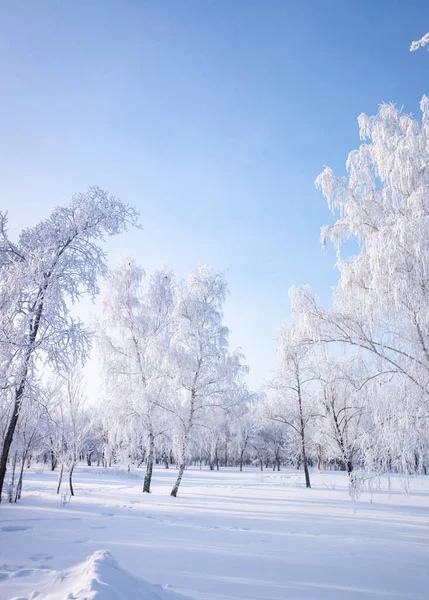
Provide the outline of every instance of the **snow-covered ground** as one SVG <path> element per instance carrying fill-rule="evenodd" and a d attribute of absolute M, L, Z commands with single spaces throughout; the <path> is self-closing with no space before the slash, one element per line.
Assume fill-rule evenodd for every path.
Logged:
<path fill-rule="evenodd" d="M 234 469 L 213 472 L 188 469 L 177 499 L 168 496 L 176 471 L 157 469 L 154 474 L 153 494 L 141 495 L 142 472 L 124 473 L 111 469 L 81 467 L 75 473 L 75 496 L 68 505 L 62 506 L 55 492 L 56 473 L 31 471 L 26 474 L 23 499 L 19 505 L 0 505 L 0 600 L 8 600 L 13 597 L 43 600 L 176 600 L 179 594 L 199 600 L 336 600 L 403 599 L 426 600 L 429 596 L 429 476 L 413 479 L 408 496 L 401 491 L 397 480 L 393 492 L 381 491 L 352 503 L 347 492 L 347 476 L 343 473 L 312 473 L 313 490 L 303 488 L 303 473 L 291 470 L 278 473 L 248 469 L 241 473 Z"/>

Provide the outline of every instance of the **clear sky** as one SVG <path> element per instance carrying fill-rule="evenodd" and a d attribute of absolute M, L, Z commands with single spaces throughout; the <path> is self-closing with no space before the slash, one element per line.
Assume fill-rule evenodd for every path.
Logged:
<path fill-rule="evenodd" d="M 75 193 L 95 183 L 139 208 L 144 229 L 108 242 L 109 259 L 130 251 L 149 272 L 164 262 L 173 266 L 180 277 L 200 262 L 226 272 L 231 293 L 226 309 L 226 324 L 232 329 L 231 344 L 242 346 L 251 369 L 250 384 L 259 388 L 275 365 L 276 332 L 289 313 L 287 290 L 291 284 L 309 283 L 327 305 L 337 277 L 333 250 L 324 253 L 319 244 L 319 228 L 331 220 L 323 198 L 312 184 L 325 163 L 342 175 L 347 154 L 359 144 L 356 118 L 360 112 L 374 113 L 381 101 L 392 101 L 417 114 L 420 97 L 429 91 L 429 56 L 426 50 L 410 54 L 409 45 L 429 30 L 429 1 L 382 0 L 143 0 L 127 1 L 91 0 L 1 2 L 0 31 L 0 132 L 0 209 L 9 211 L 11 232 L 16 235 L 21 228 L 35 223 Z"/>

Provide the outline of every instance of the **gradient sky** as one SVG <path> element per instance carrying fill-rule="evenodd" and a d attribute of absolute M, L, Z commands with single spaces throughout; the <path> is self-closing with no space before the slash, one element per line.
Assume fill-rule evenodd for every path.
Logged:
<path fill-rule="evenodd" d="M 66 203 L 72 194 L 95 183 L 139 208 L 144 229 L 110 241 L 107 246 L 112 263 L 122 252 L 131 252 L 149 272 L 164 262 L 170 264 L 180 276 L 203 262 L 226 272 L 231 293 L 225 312 L 233 346 L 242 346 L 251 369 L 249 384 L 259 388 L 275 366 L 276 331 L 289 314 L 287 291 L 292 284 L 309 283 L 327 305 L 337 278 L 333 251 L 323 252 L 319 244 L 319 228 L 332 220 L 321 193 L 314 189 L 314 179 L 326 163 L 342 175 L 347 154 L 359 144 L 356 118 L 360 112 L 374 113 L 381 101 L 394 101 L 408 112 L 418 113 L 419 98 L 429 91 L 429 56 L 425 50 L 410 54 L 409 45 L 429 30 L 429 2 L 384 0 L 179 0 L 125 1 L 91 0 L 23 2 L 1 2 L 0 31 L 1 74 L 0 115 L 0 209 L 9 211 L 11 234 L 48 216 L 54 206 Z"/>

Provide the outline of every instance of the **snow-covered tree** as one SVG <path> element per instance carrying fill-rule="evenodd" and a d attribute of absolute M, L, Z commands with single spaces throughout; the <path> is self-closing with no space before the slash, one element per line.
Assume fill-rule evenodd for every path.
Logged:
<path fill-rule="evenodd" d="M 106 272 L 106 257 L 98 243 L 107 235 L 115 235 L 136 223 L 137 216 L 133 209 L 94 186 L 86 193 L 75 196 L 68 207 L 57 208 L 50 217 L 34 227 L 23 230 L 16 244 L 10 240 L 7 231 L 7 220 L 5 214 L 0 214 L 0 390 L 9 391 L 10 405 L 0 459 L 0 501 L 11 446 L 21 410 L 28 389 L 34 382 L 39 365 L 45 364 L 55 371 L 68 370 L 78 362 L 87 359 L 90 345 L 90 333 L 79 320 L 70 315 L 70 302 L 76 302 L 85 294 L 94 297 L 98 292 L 97 279 Z"/>
<path fill-rule="evenodd" d="M 196 425 L 203 424 L 210 419 L 211 409 L 217 407 L 226 408 L 236 402 L 236 386 L 244 370 L 240 362 L 241 352 L 230 353 L 228 347 L 228 330 L 223 324 L 222 307 L 227 295 L 227 287 L 224 277 L 204 266 L 192 271 L 186 280 L 177 287 L 175 298 L 174 317 L 174 335 L 172 341 L 172 357 L 177 393 L 165 408 L 175 416 L 177 426 L 176 443 L 178 455 L 179 471 L 177 479 L 171 492 L 171 496 L 176 496 L 184 473 L 192 431 Z"/>
<path fill-rule="evenodd" d="M 68 478 L 70 495 L 74 497 L 73 478 L 74 470 L 80 459 L 89 430 L 91 422 L 85 408 L 85 400 L 82 374 L 80 370 L 75 369 L 63 381 L 59 381 L 56 396 L 56 403 L 51 416 L 55 423 L 57 434 L 57 443 L 60 466 L 60 470 L 57 491 L 59 493 L 62 481 L 64 467 L 68 467 Z"/>
<path fill-rule="evenodd" d="M 172 330 L 172 322 L 174 279 L 172 272 L 166 268 L 156 271 L 146 284 L 143 271 L 130 257 L 124 257 L 117 266 L 109 272 L 104 289 L 102 307 L 103 317 L 99 324 L 99 344 L 102 361 L 102 374 L 105 384 L 105 397 L 114 404 L 116 417 L 134 423 L 134 429 L 142 425 L 147 442 L 146 462 L 147 466 L 143 488 L 143 492 L 150 492 L 156 438 L 164 433 L 168 426 L 166 422 L 167 415 L 160 407 L 161 401 L 170 394 L 172 380 L 169 353 Z"/>
<path fill-rule="evenodd" d="M 297 338 L 294 324 L 290 323 L 280 330 L 278 351 L 279 359 L 278 372 L 270 385 L 276 393 L 266 404 L 266 415 L 268 419 L 281 423 L 289 427 L 296 434 L 299 445 L 299 449 L 305 475 L 306 487 L 311 488 L 308 464 L 308 430 L 316 415 L 314 391 L 311 386 L 316 379 L 311 361 L 310 347 Z"/>
<path fill-rule="evenodd" d="M 317 429 L 319 443 L 324 447 L 324 456 L 330 459 L 338 459 L 351 476 L 355 462 L 359 455 L 363 434 L 369 430 L 364 428 L 367 424 L 365 420 L 369 410 L 368 394 L 369 390 L 368 382 L 372 380 L 374 376 L 368 373 L 360 357 L 346 358 L 335 358 L 330 355 L 325 356 L 319 355 L 316 369 L 320 385 L 318 392 L 318 401 L 320 405 L 320 416 Z"/>
<path fill-rule="evenodd" d="M 328 167 L 315 181 L 322 190 L 336 218 L 335 224 L 322 229 L 322 242 L 332 241 L 337 250 L 340 279 L 334 294 L 334 309 L 323 309 L 308 288 L 291 289 L 294 318 L 300 325 L 301 339 L 307 343 L 328 343 L 345 347 L 349 355 L 355 353 L 365 360 L 368 372 L 372 372 L 371 381 L 377 380 L 377 395 L 382 398 L 382 386 L 388 384 L 396 397 L 406 398 L 401 390 L 407 389 L 407 402 L 396 403 L 395 418 L 399 423 L 413 418 L 416 431 L 429 414 L 429 288 L 427 283 L 429 268 L 429 99 L 425 97 L 421 101 L 422 121 L 398 111 L 394 106 L 383 104 L 375 117 L 359 116 L 360 136 L 367 141 L 347 157 L 347 178 L 337 178 Z M 342 258 L 343 243 L 348 242 L 347 253 L 351 253 L 350 238 L 354 241 L 356 253 Z M 375 439 L 366 448 L 378 447 Z M 410 400 L 414 407 L 411 416 L 409 412 Z M 408 452 L 408 445 L 401 445 L 404 451 Z M 373 415 L 377 412 L 372 402 Z"/>

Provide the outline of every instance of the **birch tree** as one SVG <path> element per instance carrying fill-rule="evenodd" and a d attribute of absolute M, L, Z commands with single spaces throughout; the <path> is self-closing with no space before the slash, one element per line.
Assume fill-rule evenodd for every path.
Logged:
<path fill-rule="evenodd" d="M 90 346 L 90 334 L 81 321 L 71 316 L 69 306 L 84 295 L 95 296 L 98 292 L 97 279 L 106 272 L 106 256 L 99 244 L 105 236 L 116 235 L 137 222 L 136 212 L 116 198 L 93 186 L 84 194 L 75 195 L 69 206 L 55 209 L 51 216 L 34 227 L 23 230 L 17 242 L 12 242 L 8 236 L 6 214 L 0 213 L 0 389 L 11 391 L 11 407 L 0 456 L 0 501 L 11 446 L 25 396 L 39 365 L 45 364 L 55 371 L 68 370 L 79 361 L 86 361 Z"/>
<path fill-rule="evenodd" d="M 146 471 L 143 488 L 143 492 L 150 492 L 156 438 L 167 430 L 166 415 L 160 407 L 160 401 L 168 394 L 172 379 L 170 374 L 169 351 L 172 329 L 172 320 L 174 281 L 173 273 L 167 267 L 156 271 L 145 286 L 145 272 L 131 258 L 125 257 L 108 275 L 105 286 L 102 305 L 103 317 L 99 324 L 99 347 L 101 351 L 102 367 L 106 396 L 115 405 L 116 419 L 119 413 L 125 420 L 137 421 L 143 426 L 147 438 Z"/>
<path fill-rule="evenodd" d="M 310 360 L 310 347 L 296 340 L 296 332 L 292 322 L 281 329 L 278 350 L 279 364 L 277 373 L 271 384 L 276 395 L 267 403 L 267 417 L 272 420 L 283 424 L 290 428 L 297 436 L 305 476 L 306 488 L 311 487 L 308 465 L 308 433 L 309 427 L 316 415 L 314 395 L 311 385 L 316 379 Z"/>
<path fill-rule="evenodd" d="M 204 266 L 198 268 L 190 273 L 187 279 L 178 286 L 176 291 L 174 313 L 174 324 L 175 334 L 172 341 L 172 356 L 177 393 L 172 399 L 172 403 L 164 407 L 174 415 L 177 425 L 177 437 L 179 473 L 171 492 L 172 496 L 176 497 L 185 470 L 191 435 L 195 426 L 202 425 L 210 419 L 210 410 L 216 407 L 225 408 L 235 402 L 235 389 L 245 368 L 241 364 L 241 353 L 237 351 L 231 354 L 228 348 L 228 329 L 224 326 L 222 309 L 227 293 L 227 287 L 224 277 Z"/>

